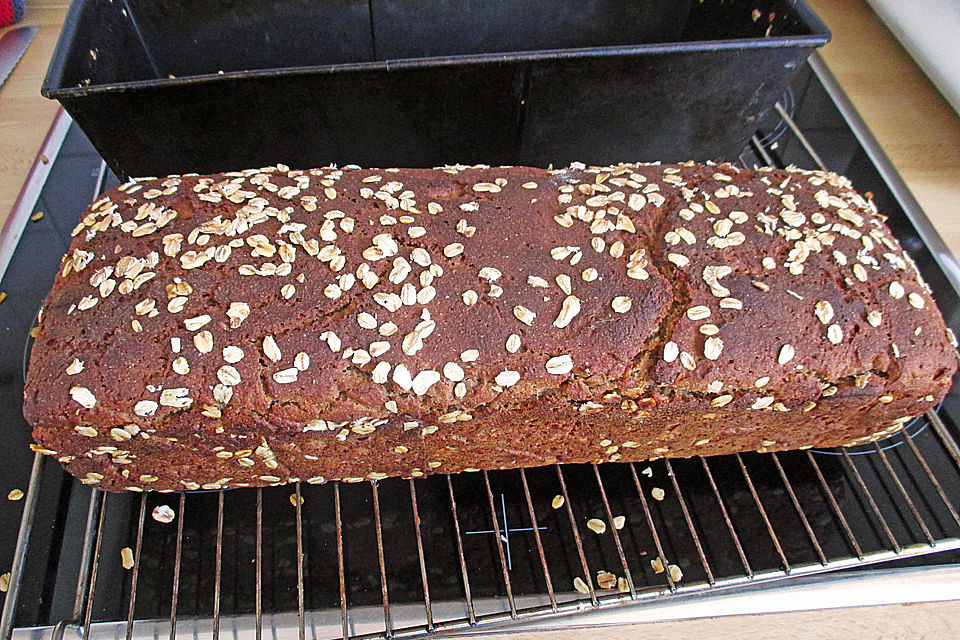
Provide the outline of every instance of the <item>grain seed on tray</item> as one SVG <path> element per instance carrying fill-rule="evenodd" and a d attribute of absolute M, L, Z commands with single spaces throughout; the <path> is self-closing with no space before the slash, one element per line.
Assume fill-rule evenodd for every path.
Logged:
<path fill-rule="evenodd" d="M 136 179 L 106 193 L 82 215 L 39 324 L 25 389 L 24 412 L 34 429 L 35 450 L 54 457 L 84 483 L 108 490 L 188 490 L 379 478 L 569 463 L 626 461 L 864 443 L 891 434 L 944 397 L 956 366 L 955 344 L 913 263 L 890 233 L 872 202 L 855 192 L 847 179 L 832 173 L 705 164 L 588 166 L 576 163 L 558 170 L 457 165 L 434 169 L 262 168 L 218 174 Z"/>
<path fill-rule="evenodd" d="M 151 516 L 155 521 L 163 523 L 171 523 L 175 518 L 175 513 L 173 509 L 167 505 L 159 505 L 153 509 Z"/>

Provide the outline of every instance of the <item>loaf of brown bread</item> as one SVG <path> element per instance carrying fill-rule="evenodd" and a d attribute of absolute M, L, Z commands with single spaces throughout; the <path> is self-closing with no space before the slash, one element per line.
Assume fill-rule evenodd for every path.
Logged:
<path fill-rule="evenodd" d="M 41 452 L 54 456 L 84 482 L 109 490 L 174 490 L 383 478 L 561 463 L 615 461 L 859 444 L 890 434 L 943 398 L 957 366 L 952 337 L 921 278 L 870 202 L 834 173 L 692 164 L 543 169 L 487 166 L 372 170 L 351 167 L 295 171 L 283 166 L 206 176 L 190 175 L 134 180 L 105 194 L 84 214 L 41 317 L 26 384 L 24 410 Z"/>

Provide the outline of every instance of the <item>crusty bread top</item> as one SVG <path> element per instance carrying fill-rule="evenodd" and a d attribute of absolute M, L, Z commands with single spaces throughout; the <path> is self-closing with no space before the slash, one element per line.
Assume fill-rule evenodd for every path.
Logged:
<path fill-rule="evenodd" d="M 210 176 L 189 175 L 135 180 L 105 194 L 83 217 L 45 309 L 30 365 L 24 413 L 34 425 L 83 428 L 130 423 L 135 434 L 164 418 L 213 424 L 227 412 L 246 414 L 276 430 L 332 430 L 348 438 L 345 422 L 358 434 L 397 414 L 440 425 L 469 417 L 469 412 L 559 392 L 588 406 L 651 393 L 704 393 L 719 406 L 746 389 L 758 393 L 755 409 L 786 409 L 780 401 L 816 400 L 841 379 L 882 379 L 885 393 L 932 393 L 948 384 L 956 365 L 951 339 L 919 273 L 868 200 L 855 193 L 846 179 L 829 172 L 686 165 L 573 166 L 560 170 L 496 167 L 364 170 L 353 167 L 294 171 L 282 166 Z"/>

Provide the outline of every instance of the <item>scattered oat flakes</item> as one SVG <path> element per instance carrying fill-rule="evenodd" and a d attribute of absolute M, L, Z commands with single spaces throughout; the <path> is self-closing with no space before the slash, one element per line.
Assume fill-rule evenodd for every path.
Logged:
<path fill-rule="evenodd" d="M 834 310 L 830 302 L 826 301 L 818 301 L 816 304 L 814 313 L 823 325 L 827 325 L 831 321 L 834 316 Z"/>
<path fill-rule="evenodd" d="M 558 494 L 559 495 L 555 495 L 551 502 L 551 506 L 553 509 L 557 509 L 561 508 L 564 504 L 565 500 L 563 496 Z"/>
<path fill-rule="evenodd" d="M 733 401 L 733 396 L 729 394 L 724 394 L 711 399 L 711 405 L 718 408 L 725 406 Z"/>
<path fill-rule="evenodd" d="M 568 295 L 563 302 L 562 307 L 555 321 L 553 322 L 553 326 L 557 328 L 564 328 L 568 326 L 573 319 L 580 313 L 581 307 L 580 299 L 576 296 L 572 295 Z"/>
<path fill-rule="evenodd" d="M 587 594 L 591 591 L 588 586 L 581 577 L 575 577 L 573 581 L 574 588 L 579 592 L 583 594 Z"/>
<path fill-rule="evenodd" d="M 66 373 L 69 375 L 74 375 L 78 374 L 83 371 L 84 367 L 84 363 L 80 360 L 76 358 L 70 364 L 66 369 Z"/>
<path fill-rule="evenodd" d="M 227 346 L 222 351 L 222 357 L 227 363 L 234 364 L 243 359 L 244 353 L 241 348 L 234 346 Z"/>
<path fill-rule="evenodd" d="M 597 518 L 592 518 L 586 522 L 586 527 L 598 534 L 603 534 L 606 530 L 606 523 L 601 520 Z"/>
<path fill-rule="evenodd" d="M 625 313 L 630 310 L 632 303 L 632 299 L 626 296 L 616 296 L 613 300 L 611 305 L 614 311 L 618 313 Z"/>
<path fill-rule="evenodd" d="M 461 382 L 465 377 L 465 372 L 459 365 L 454 362 L 447 362 L 443 368 L 443 375 L 452 382 Z"/>
<path fill-rule="evenodd" d="M 778 355 L 778 364 L 783 365 L 789 363 L 793 359 L 795 354 L 795 350 L 793 346 L 789 344 L 784 344 L 781 348 Z"/>
<path fill-rule="evenodd" d="M 662 558 L 658 556 L 658 557 L 649 561 L 653 570 L 656 574 L 663 573 L 665 570 L 664 562 Z"/>
<path fill-rule="evenodd" d="M 495 378 L 495 383 L 502 387 L 511 387 L 518 383 L 521 379 L 521 375 L 518 371 L 504 370 L 499 373 Z"/>
<path fill-rule="evenodd" d="M 166 524 L 172 522 L 175 518 L 175 512 L 169 505 L 159 505 L 153 509 L 151 516 L 155 521 Z"/>
<path fill-rule="evenodd" d="M 532 311 L 521 305 L 516 305 L 513 310 L 514 316 L 523 323 L 531 326 L 537 315 Z"/>
<path fill-rule="evenodd" d="M 675 361 L 679 355 L 679 347 L 676 343 L 672 341 L 668 341 L 664 346 L 663 353 L 663 360 L 668 363 L 671 363 Z"/>
<path fill-rule="evenodd" d="M 23 498 L 24 494 L 22 490 L 18 489 L 12 489 L 8 494 L 7 499 L 11 501 L 18 501 Z"/>
<path fill-rule="evenodd" d="M 464 245 L 461 243 L 452 243 L 445 246 L 443 250 L 443 253 L 446 257 L 451 258 L 459 255 L 463 253 L 464 249 Z"/>
<path fill-rule="evenodd" d="M 298 503 L 303 506 L 304 500 L 302 496 L 298 497 L 296 493 L 292 493 L 289 497 L 290 504 L 296 507 Z"/>
<path fill-rule="evenodd" d="M 263 340 L 262 345 L 264 353 L 268 358 L 274 362 L 278 362 L 282 358 L 282 354 L 274 338 L 268 335 Z"/>
<path fill-rule="evenodd" d="M 678 565 L 674 564 L 670 564 L 668 567 L 668 571 L 672 581 L 677 582 L 681 581 L 683 575 L 682 571 Z"/>
<path fill-rule="evenodd" d="M 664 500 L 665 496 L 665 492 L 662 488 L 658 487 L 654 487 L 651 491 L 651 495 L 655 500 L 660 501 Z"/>
<path fill-rule="evenodd" d="M 211 321 L 211 316 L 207 314 L 204 314 L 199 316 L 187 319 L 183 321 L 185 328 L 190 331 L 196 331 Z"/>
<path fill-rule="evenodd" d="M 132 550 L 128 547 L 124 547 L 121 551 L 121 559 L 123 568 L 128 570 L 133 568 L 134 564 L 134 558 Z"/>
<path fill-rule="evenodd" d="M 563 375 L 571 372 L 573 368 L 573 362 L 571 356 L 567 355 L 561 355 L 548 359 L 545 366 L 548 373 L 556 375 Z"/>
<path fill-rule="evenodd" d="M 295 356 L 294 363 L 296 368 L 301 371 L 305 371 L 309 368 L 310 364 L 310 358 L 308 354 L 301 351 Z"/>
<path fill-rule="evenodd" d="M 275 372 L 272 376 L 273 380 L 280 384 L 289 384 L 297 381 L 299 370 L 293 367 Z"/>
<path fill-rule="evenodd" d="M 33 214 L 30 218 L 30 220 L 34 222 L 38 222 L 40 220 L 44 217 L 44 212 L 42 211 L 37 211 L 37 212 Z"/>
<path fill-rule="evenodd" d="M 829 326 L 827 332 L 827 337 L 830 342 L 835 345 L 840 344 L 843 339 L 843 333 L 841 327 L 837 324 L 834 323 Z"/>
<path fill-rule="evenodd" d="M 87 388 L 79 386 L 75 386 L 70 389 L 71 397 L 85 408 L 92 409 L 96 403 L 96 398 L 93 393 L 88 390 Z"/>
<path fill-rule="evenodd" d="M 615 516 L 613 521 L 615 529 L 620 530 L 625 526 L 625 520 L 626 522 L 625 516 Z"/>
<path fill-rule="evenodd" d="M 188 361 L 184 357 L 180 356 L 173 360 L 172 364 L 172 368 L 177 374 L 185 375 L 189 373 L 190 369 Z"/>
<path fill-rule="evenodd" d="M 719 333 L 719 328 L 717 325 L 710 323 L 702 324 L 698 329 L 701 334 L 708 336 L 713 336 Z"/>
<path fill-rule="evenodd" d="M 721 339 L 717 337 L 710 337 L 706 339 L 704 346 L 704 357 L 710 360 L 717 360 L 721 354 L 723 347 L 723 343 Z"/>
<path fill-rule="evenodd" d="M 596 581 L 599 587 L 603 589 L 612 589 L 617 587 L 617 577 L 613 574 L 609 572 L 600 570 L 597 574 Z"/>
<path fill-rule="evenodd" d="M 0 592 L 6 593 L 8 590 L 11 577 L 10 571 L 0 575 Z"/>
<path fill-rule="evenodd" d="M 711 315 L 711 310 L 706 305 L 698 305 L 688 309 L 686 313 L 687 318 L 694 321 L 705 319 Z"/>

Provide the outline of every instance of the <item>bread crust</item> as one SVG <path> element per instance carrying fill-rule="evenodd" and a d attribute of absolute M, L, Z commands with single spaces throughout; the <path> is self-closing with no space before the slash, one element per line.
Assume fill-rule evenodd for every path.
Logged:
<path fill-rule="evenodd" d="M 562 168 L 464 167 L 389 170 L 268 168 L 208 176 L 189 175 L 132 181 L 107 193 L 85 213 L 42 313 L 26 382 L 24 409 L 40 451 L 54 456 L 84 482 L 108 490 L 174 490 L 366 479 L 561 463 L 620 461 L 855 444 L 887 435 L 944 398 L 957 366 L 953 340 L 924 282 L 869 200 L 856 193 L 847 179 L 833 173 L 692 164 Z"/>

